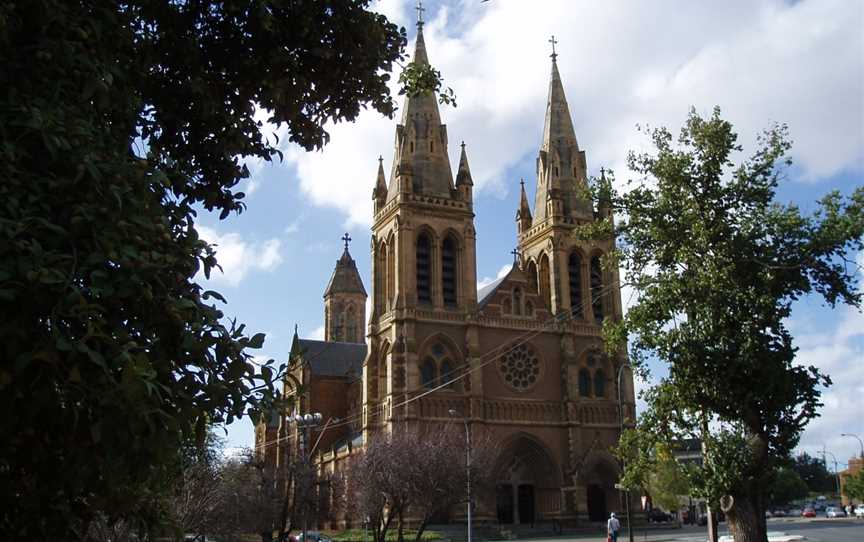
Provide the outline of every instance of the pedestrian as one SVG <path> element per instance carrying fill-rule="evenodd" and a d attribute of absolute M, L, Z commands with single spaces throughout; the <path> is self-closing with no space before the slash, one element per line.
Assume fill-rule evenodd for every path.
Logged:
<path fill-rule="evenodd" d="M 616 516 L 615 512 L 612 512 L 608 521 L 607 522 L 607 542 L 617 542 L 618 532 L 620 528 L 620 523 Z"/>

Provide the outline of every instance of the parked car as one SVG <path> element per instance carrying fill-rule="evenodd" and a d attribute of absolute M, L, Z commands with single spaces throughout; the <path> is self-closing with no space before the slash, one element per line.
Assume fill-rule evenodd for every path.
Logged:
<path fill-rule="evenodd" d="M 846 517 L 846 512 L 842 508 L 831 506 L 826 507 L 825 514 L 827 518 L 831 518 Z"/>
<path fill-rule="evenodd" d="M 812 517 L 816 517 L 816 512 L 813 508 L 809 507 L 807 507 L 802 510 L 801 515 L 802 517 L 806 517 L 810 518 Z"/>
<path fill-rule="evenodd" d="M 771 512 L 773 517 L 786 517 L 787 515 L 787 511 L 781 508 L 776 508 L 778 509 L 775 509 Z"/>
<path fill-rule="evenodd" d="M 669 522 L 674 520 L 672 515 L 663 511 L 659 509 L 653 509 L 648 512 L 647 516 L 648 522 Z"/>
<path fill-rule="evenodd" d="M 855 517 L 864 517 L 864 504 L 859 504 L 854 510 Z"/>

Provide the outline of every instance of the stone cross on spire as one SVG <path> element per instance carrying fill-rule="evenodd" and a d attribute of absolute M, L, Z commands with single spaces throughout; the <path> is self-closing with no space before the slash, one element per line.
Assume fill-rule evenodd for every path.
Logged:
<path fill-rule="evenodd" d="M 348 246 L 351 240 L 352 240 L 347 231 L 344 236 L 340 239 L 344 242 L 344 246 L 346 251 L 348 250 Z"/>
<path fill-rule="evenodd" d="M 554 63 L 556 60 L 558 55 L 557 54 L 555 49 L 555 45 L 559 42 L 555 39 L 554 35 L 552 35 L 550 40 L 548 40 L 552 45 L 552 53 L 550 56 Z"/>
<path fill-rule="evenodd" d="M 520 253 L 517 246 L 511 252 L 514 258 L 513 260 L 514 266 L 518 261 L 518 257 L 519 259 Z"/>
<path fill-rule="evenodd" d="M 423 13 L 425 10 L 422 5 L 422 0 L 418 0 L 417 5 L 415 9 L 417 12 L 417 26 L 422 27 L 424 23 L 423 18 Z"/>

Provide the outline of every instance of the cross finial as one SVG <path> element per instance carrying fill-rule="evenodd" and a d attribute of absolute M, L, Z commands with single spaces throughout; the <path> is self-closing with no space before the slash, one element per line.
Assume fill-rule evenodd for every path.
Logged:
<path fill-rule="evenodd" d="M 605 177 L 606 168 L 605 170 L 605 168 L 601 166 L 600 171 L 601 173 L 601 177 Z"/>
<path fill-rule="evenodd" d="M 379 163 L 383 163 L 383 156 L 381 155 L 380 154 L 378 159 Z"/>
<path fill-rule="evenodd" d="M 425 10 L 422 5 L 422 0 L 418 0 L 417 5 L 415 9 L 417 12 L 417 26 L 422 27 L 424 23 L 423 18 L 423 13 Z"/>
<path fill-rule="evenodd" d="M 518 260 L 520 253 L 518 249 L 518 246 L 511 251 L 511 253 L 514 258 L 514 266 L 518 261 Z"/>
<path fill-rule="evenodd" d="M 525 183 L 524 178 L 520 178 L 520 184 L 523 190 L 524 190 L 524 187 Z"/>
<path fill-rule="evenodd" d="M 558 55 L 557 54 L 555 49 L 555 45 L 559 42 L 555 39 L 554 35 L 552 35 L 550 40 L 548 40 L 552 45 L 552 54 L 550 55 L 554 63 L 556 60 Z"/>
<path fill-rule="evenodd" d="M 348 233 L 346 232 L 344 236 L 340 239 L 344 241 L 345 250 L 347 251 L 348 250 L 348 246 L 351 240 L 352 240 Z"/>
<path fill-rule="evenodd" d="M 461 143 L 461 147 L 463 151 L 464 150 L 466 145 L 464 141 L 464 139 Z"/>

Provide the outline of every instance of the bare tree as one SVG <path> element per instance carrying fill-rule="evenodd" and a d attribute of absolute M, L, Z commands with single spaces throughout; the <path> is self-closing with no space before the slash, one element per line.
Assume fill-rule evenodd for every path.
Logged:
<path fill-rule="evenodd" d="M 398 531 L 397 540 L 403 542 L 406 517 L 417 518 L 418 524 L 415 541 L 419 542 L 430 521 L 440 513 L 445 513 L 455 505 L 467 499 L 467 477 L 465 441 L 461 429 L 451 424 L 395 432 L 390 435 L 378 435 L 371 441 L 362 455 L 355 460 L 350 469 L 348 489 L 354 505 L 351 511 L 354 515 L 367 519 L 377 542 L 384 542 L 388 530 L 395 524 Z M 476 492 L 485 490 L 489 480 L 496 449 L 489 437 L 476 432 L 472 443 L 471 480 Z"/>

